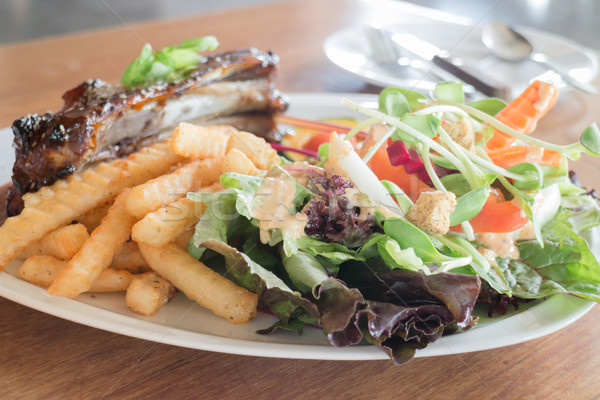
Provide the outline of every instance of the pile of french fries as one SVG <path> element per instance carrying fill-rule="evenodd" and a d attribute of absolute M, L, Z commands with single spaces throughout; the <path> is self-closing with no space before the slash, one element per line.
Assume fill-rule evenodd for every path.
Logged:
<path fill-rule="evenodd" d="M 280 162 L 277 154 L 264 139 L 225 125 L 203 127 L 181 122 L 169 140 L 144 148 L 126 158 L 98 164 L 23 197 L 25 207 L 21 214 L 7 219 L 0 229 L 0 271 L 16 257 L 24 260 L 19 272 L 21 278 L 46 288 L 51 295 L 73 298 L 85 292 L 125 291 L 125 302 L 131 310 L 144 315 L 153 315 L 180 291 L 202 306 L 234 323 L 246 323 L 256 314 L 257 296 L 213 271 L 185 251 L 185 247 L 207 205 L 192 201 L 186 197 L 187 192 L 220 191 L 219 176 L 230 171 L 254 176 Z"/>

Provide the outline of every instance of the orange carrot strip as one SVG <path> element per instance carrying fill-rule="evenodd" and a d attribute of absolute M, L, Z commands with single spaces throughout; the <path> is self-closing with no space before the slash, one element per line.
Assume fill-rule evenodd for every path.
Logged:
<path fill-rule="evenodd" d="M 556 103 L 558 96 L 558 91 L 554 85 L 536 80 L 518 97 L 510 103 L 495 116 L 499 121 L 520 132 L 528 134 L 534 130 L 538 122 Z M 508 146 L 517 139 L 494 128 L 494 134 L 487 144 L 488 149 L 496 149 Z"/>
<path fill-rule="evenodd" d="M 550 165 L 556 167 L 562 165 L 563 161 L 563 156 L 559 153 L 551 150 L 545 149 L 543 153 L 542 162 L 539 164 Z"/>
<path fill-rule="evenodd" d="M 346 133 L 350 131 L 352 127 L 343 126 L 343 125 L 326 122 L 317 121 L 313 121 L 302 119 L 280 114 L 274 117 L 276 123 L 285 124 L 295 126 L 301 128 L 311 129 L 319 131 L 326 131 L 330 132 L 335 131 L 339 133 Z"/>
<path fill-rule="evenodd" d="M 543 165 L 560 166 L 563 161 L 563 157 L 561 154 L 554 151 L 541 148 L 537 146 L 521 145 L 516 145 L 493 150 L 492 150 L 487 153 L 493 163 L 503 168 L 509 168 L 517 164 L 525 162 L 533 162 Z"/>

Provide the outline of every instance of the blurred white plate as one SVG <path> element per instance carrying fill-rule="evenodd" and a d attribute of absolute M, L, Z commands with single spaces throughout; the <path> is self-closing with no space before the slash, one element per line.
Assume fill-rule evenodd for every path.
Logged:
<path fill-rule="evenodd" d="M 499 83 L 512 89 L 513 98 L 520 94 L 532 80 L 537 78 L 556 83 L 560 86 L 565 86 L 558 75 L 531 61 L 512 63 L 502 61 L 488 54 L 480 39 L 481 27 L 444 22 L 429 22 L 386 26 L 391 32 L 407 32 L 450 52 L 452 58 L 463 61 L 465 67 L 477 76 L 490 83 Z M 324 41 L 324 51 L 327 58 L 338 67 L 370 83 L 380 86 L 398 86 L 428 92 L 440 81 L 426 71 L 436 72 L 438 68 L 425 63 L 422 69 L 406 67 L 406 71 L 394 73 L 374 62 L 369 45 L 363 32 L 364 27 L 358 26 L 335 32 Z M 560 66 L 582 81 L 590 82 L 598 73 L 598 57 L 591 51 L 569 40 L 556 35 L 528 28 L 519 28 L 519 31 L 531 41 L 536 51 L 547 55 L 551 61 Z M 407 53 L 406 62 L 424 63 Z"/>
<path fill-rule="evenodd" d="M 181 294 L 151 317 L 144 317 L 129 310 L 126 306 L 123 293 L 85 293 L 74 299 L 50 296 L 45 289 L 30 284 L 18 278 L 19 261 L 13 261 L 0 276 L 0 296 L 45 313 L 96 328 L 146 340 L 202 350 L 254 356 L 304 359 L 361 360 L 386 359 L 387 355 L 373 346 L 363 345 L 344 348 L 332 347 L 320 329 L 307 327 L 301 336 L 288 332 L 279 332 L 270 336 L 258 335 L 255 331 L 269 326 L 276 320 L 272 316 L 260 313 L 250 323 L 243 325 L 234 325 L 204 309 Z M 423 350 L 417 352 L 417 357 L 445 355 L 489 349 L 515 344 L 549 334 L 570 324 L 590 310 L 593 303 L 570 296 L 554 296 L 544 301 L 540 301 L 523 306 L 520 311 L 501 318 L 491 319 L 484 317 L 479 325 L 469 331 L 445 337 Z M 290 94 L 290 115 L 304 118 L 357 117 L 353 112 L 340 105 L 340 99 L 345 97 L 369 106 L 376 105 L 377 98 L 369 95 L 343 94 L 311 94 Z M 0 170 L 4 179 L 12 164 L 10 143 L 13 139 L 10 130 L 0 130 Z"/>

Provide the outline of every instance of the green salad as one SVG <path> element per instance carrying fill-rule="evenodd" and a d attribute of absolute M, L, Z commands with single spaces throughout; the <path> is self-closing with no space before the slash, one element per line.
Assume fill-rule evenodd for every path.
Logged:
<path fill-rule="evenodd" d="M 259 308 L 276 316 L 277 323 L 260 331 L 266 335 L 283 328 L 301 334 L 308 324 L 323 330 L 332 345 L 340 347 L 368 343 L 381 348 L 397 363 L 407 362 L 419 350 L 446 334 L 476 326 L 475 304 L 485 304 L 490 315 L 506 314 L 509 306 L 553 295 L 572 295 L 595 301 L 600 301 L 600 265 L 589 244 L 597 251 L 600 208 L 596 195 L 578 185 L 567 163 L 584 155 L 600 157 L 600 132 L 595 124 L 588 126 L 577 143 L 561 147 L 528 135 L 542 116 L 552 107 L 558 94 L 554 85 L 536 81 L 519 98 L 507 105 L 496 98 L 465 104 L 461 85 L 450 81 L 437 86 L 434 100 L 414 91 L 391 87 L 380 93 L 378 109 L 370 109 L 346 100 L 342 103 L 366 116 L 344 132 L 313 132 L 323 138 L 318 147 L 296 149 L 305 155 L 303 161 L 287 161 L 257 176 L 228 172 L 219 178 L 224 190 L 216 193 L 189 193 L 188 198 L 208 205 L 187 248 L 190 254 L 243 287 L 259 295 Z"/>

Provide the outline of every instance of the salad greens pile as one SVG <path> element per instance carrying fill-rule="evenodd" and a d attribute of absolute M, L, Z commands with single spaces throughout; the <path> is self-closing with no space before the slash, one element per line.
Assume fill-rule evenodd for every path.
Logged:
<path fill-rule="evenodd" d="M 397 364 L 410 360 L 416 352 L 446 334 L 473 327 L 479 318 L 472 313 L 477 302 L 487 303 L 494 312 L 506 313 L 506 305 L 562 293 L 600 302 L 600 266 L 587 241 L 597 240 L 600 223 L 600 204 L 595 197 L 571 181 L 566 159 L 576 159 L 583 153 L 600 156 L 600 133 L 594 124 L 585 130 L 579 142 L 565 147 L 550 144 L 513 130 L 492 117 L 506 105 L 495 98 L 465 104 L 461 85 L 446 82 L 437 86 L 435 99 L 429 99 L 419 93 L 399 88 L 387 88 L 379 96 L 379 109 L 369 109 L 344 99 L 343 103 L 367 116 L 343 138 L 336 134 L 319 148 L 320 161 L 284 163 L 257 177 L 225 172 L 220 180 L 224 190 L 217 193 L 189 193 L 188 198 L 208 205 L 188 246 L 188 252 L 243 287 L 259 295 L 259 306 L 277 316 L 277 323 L 260 331 L 267 334 L 283 328 L 301 334 L 306 324 L 320 326 L 334 346 L 353 346 L 363 341 L 381 347 Z M 452 193 L 456 200 L 449 218 L 453 229 L 444 233 L 429 233 L 409 218 L 415 197 L 392 181 L 380 180 L 368 165 L 383 145 L 387 147 L 389 158 L 442 194 Z M 504 168 L 494 164 L 484 150 L 495 128 L 523 142 L 558 152 L 565 157 L 560 166 L 550 166 L 528 161 Z M 526 217 L 527 226 L 508 233 L 481 232 L 474 221 L 495 197 L 518 205 Z M 447 133 L 447 124 L 466 119 L 478 135 L 472 149 L 465 148 Z M 351 143 L 362 130 L 379 125 L 386 132 L 360 155 Z M 507 253 L 496 250 L 489 238 L 497 235 L 515 249 Z"/>
<path fill-rule="evenodd" d="M 127 87 L 134 88 L 147 87 L 160 82 L 169 82 L 182 80 L 202 62 L 206 59 L 201 53 L 207 51 L 213 51 L 220 45 L 214 36 L 205 36 L 185 41 L 176 46 L 168 46 L 160 50 L 153 51 L 150 44 L 146 44 L 142 49 L 140 56 L 133 60 L 123 73 L 121 80 L 122 85 Z"/>

